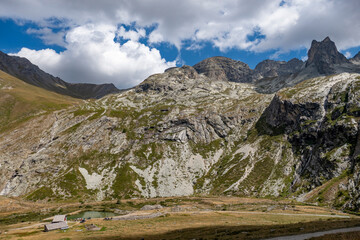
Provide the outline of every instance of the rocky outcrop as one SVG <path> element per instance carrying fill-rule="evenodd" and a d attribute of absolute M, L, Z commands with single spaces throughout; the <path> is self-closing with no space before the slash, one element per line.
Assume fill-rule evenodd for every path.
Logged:
<path fill-rule="evenodd" d="M 136 92 L 143 92 L 154 91 L 158 93 L 167 92 L 169 93 L 173 91 L 177 91 L 182 89 L 185 90 L 187 89 L 187 80 L 192 79 L 196 79 L 198 76 L 198 74 L 194 68 L 190 66 L 185 65 L 179 68 L 175 67 L 166 70 L 164 74 L 156 74 L 151 76 L 137 86 L 135 88 Z M 168 81 L 168 78 L 172 78 L 176 81 Z"/>
<path fill-rule="evenodd" d="M 360 52 L 358 52 L 353 58 L 354 60 L 359 61 L 360 61 Z"/>
<path fill-rule="evenodd" d="M 198 63 L 193 66 L 196 71 L 201 74 L 202 73 L 211 79 L 215 79 L 223 81 L 240 82 L 246 83 L 248 82 L 252 82 L 252 76 L 253 72 L 248 65 L 240 61 L 233 60 L 229 58 L 223 57 L 212 57 L 204 60 Z"/>
<path fill-rule="evenodd" d="M 350 58 L 351 63 L 355 64 L 356 65 L 360 65 L 360 52 L 358 53 L 351 59 Z"/>
<path fill-rule="evenodd" d="M 308 59 L 306 63 L 306 67 L 314 65 L 319 73 L 327 75 L 333 74 L 336 72 L 332 65 L 339 64 L 343 64 L 349 62 L 344 55 L 339 52 L 338 51 L 333 40 L 332 42 L 328 36 L 322 42 L 318 42 L 314 39 L 308 52 Z"/>
<path fill-rule="evenodd" d="M 261 123 L 257 125 L 260 132 L 264 132 L 270 134 L 289 133 L 298 129 L 303 121 L 307 121 L 317 119 L 321 117 L 320 104 L 315 102 L 295 103 L 285 100 L 281 100 L 277 94 L 270 104 L 266 109 L 260 119 Z"/>
<path fill-rule="evenodd" d="M 296 168 L 295 177 L 291 186 L 292 191 L 298 191 L 308 192 L 335 178 L 339 180 L 331 184 L 340 184 L 331 187 L 333 192 L 342 192 L 337 195 L 333 193 L 332 201 L 341 207 L 352 206 L 352 209 L 359 209 L 359 197 L 355 192 L 359 186 L 357 181 L 358 175 L 353 167 L 358 168 L 357 157 L 359 150 L 356 146 L 360 145 L 359 138 L 359 129 L 358 112 L 360 99 L 357 90 L 359 86 L 359 76 L 355 75 L 349 77 L 348 73 L 330 78 L 324 78 L 321 82 L 327 82 L 327 86 L 321 89 L 320 84 L 310 89 L 305 86 L 307 90 L 305 95 L 298 92 L 290 96 L 288 91 L 279 91 L 263 114 L 256 126 L 261 133 L 274 135 L 285 134 L 293 150 L 293 154 L 299 158 Z M 353 197 L 338 201 L 345 188 Z M 321 196 L 319 201 L 324 201 Z"/>
<path fill-rule="evenodd" d="M 99 84 L 101 85 L 93 84 L 81 83 L 77 84 L 71 83 L 66 82 L 59 78 L 51 75 L 43 71 L 37 66 L 33 64 L 25 58 L 14 56 L 10 56 L 0 51 L 0 70 L 1 70 L 26 82 L 33 85 L 43 88 L 47 90 L 77 98 L 85 99 L 92 98 L 100 98 L 106 95 L 113 93 L 118 93 L 121 91 L 112 84 Z"/>
<path fill-rule="evenodd" d="M 287 62 L 283 61 L 265 60 L 261 62 L 255 67 L 255 71 L 259 73 L 263 78 L 270 78 L 282 76 L 288 76 L 292 74 L 300 71 L 304 66 L 304 62 L 296 58 L 294 58 Z"/>
<path fill-rule="evenodd" d="M 290 60 L 289 62 L 283 61 L 265 60 L 258 64 L 254 70 L 250 69 L 248 65 L 242 62 L 223 57 L 213 57 L 204 60 L 193 66 L 198 73 L 203 74 L 211 79 L 226 81 L 246 83 L 254 83 L 258 88 L 259 92 L 268 93 L 273 93 L 287 85 L 288 81 L 292 79 L 292 75 L 296 74 L 304 68 L 304 62 L 295 58 Z"/>

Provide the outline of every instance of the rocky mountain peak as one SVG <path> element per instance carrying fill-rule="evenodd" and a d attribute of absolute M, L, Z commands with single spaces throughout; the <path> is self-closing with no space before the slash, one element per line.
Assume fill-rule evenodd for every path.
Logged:
<path fill-rule="evenodd" d="M 313 40 L 310 48 L 308 52 L 308 59 L 305 67 L 311 66 L 309 65 L 314 65 L 320 74 L 324 74 L 327 75 L 335 73 L 335 71 L 332 65 L 337 64 L 341 64 L 349 62 L 344 55 L 339 52 L 338 51 L 334 42 L 327 36 L 323 41 L 319 42 L 315 40 Z"/>
<path fill-rule="evenodd" d="M 332 42 L 333 43 L 328 35 L 322 42 Z"/>
<path fill-rule="evenodd" d="M 353 60 L 360 61 L 360 52 L 358 52 L 353 58 Z"/>
<path fill-rule="evenodd" d="M 153 91 L 157 93 L 165 93 L 167 94 L 171 92 L 182 91 L 187 90 L 185 89 L 191 88 L 190 80 L 194 80 L 199 78 L 199 75 L 196 70 L 192 67 L 187 65 L 183 65 L 182 67 L 173 67 L 165 70 L 164 74 L 154 74 L 150 76 L 145 80 L 137 86 L 135 87 L 135 91 L 139 93 Z M 207 78 L 201 75 L 201 82 L 206 82 Z"/>
<path fill-rule="evenodd" d="M 212 79 L 215 79 L 223 81 L 242 82 L 251 82 L 252 78 L 251 76 L 253 72 L 248 65 L 240 61 L 237 61 L 229 58 L 217 56 L 218 57 L 214 57 L 208 58 L 198 63 L 193 66 L 196 71 L 201 74 L 202 72 L 206 76 Z"/>

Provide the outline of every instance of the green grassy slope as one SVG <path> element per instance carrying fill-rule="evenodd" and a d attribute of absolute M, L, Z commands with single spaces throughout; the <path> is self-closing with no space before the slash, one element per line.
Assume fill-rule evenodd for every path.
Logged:
<path fill-rule="evenodd" d="M 80 100 L 65 96 L 52 92 L 43 89 L 26 83 L 0 70 L 0 132 L 6 131 L 31 118 L 40 114 L 44 114 L 56 110 L 62 109 L 81 102 Z"/>

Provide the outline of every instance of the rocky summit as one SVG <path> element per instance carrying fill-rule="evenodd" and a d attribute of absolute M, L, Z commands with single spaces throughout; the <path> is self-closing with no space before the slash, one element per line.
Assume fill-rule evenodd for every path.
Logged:
<path fill-rule="evenodd" d="M 320 74 L 324 74 L 328 75 L 336 73 L 335 72 L 331 65 L 348 63 L 349 62 L 344 55 L 339 52 L 338 51 L 333 40 L 332 42 L 328 36 L 322 42 L 318 42 L 315 40 L 312 41 L 311 47 L 308 53 L 308 59 L 306 63 L 306 66 L 314 65 Z"/>
<path fill-rule="evenodd" d="M 285 62 L 267 60 L 261 63 L 253 70 L 242 62 L 220 57 L 207 59 L 195 65 L 169 69 L 163 73 L 153 75 L 134 88 L 124 92 L 109 95 L 97 100 L 72 103 L 70 98 L 66 104 L 52 108 L 44 107 L 54 96 L 47 96 L 39 109 L 25 114 L 21 112 L 24 120 L 13 124 L 10 115 L 4 123 L 11 126 L 0 131 L 0 195 L 17 196 L 36 201 L 49 201 L 61 199 L 89 199 L 100 200 L 139 197 L 154 197 L 204 195 L 266 196 L 294 198 L 300 201 L 331 205 L 343 209 L 358 210 L 360 206 L 359 182 L 360 133 L 359 129 L 360 111 L 360 74 L 356 73 L 358 66 L 340 56 L 328 38 L 319 43 L 313 42 L 307 63 L 295 59 Z M 2 73 L 0 77 L 0 90 L 10 97 L 20 86 L 15 78 Z M 6 99 L 0 102 L 2 109 L 8 108 L 15 109 L 13 105 L 5 105 Z M 337 73 L 328 76 L 328 66 Z"/>

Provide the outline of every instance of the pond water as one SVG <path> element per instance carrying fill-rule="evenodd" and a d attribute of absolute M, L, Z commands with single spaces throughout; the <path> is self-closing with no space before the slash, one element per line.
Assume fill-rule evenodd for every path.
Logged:
<path fill-rule="evenodd" d="M 79 218 L 86 218 L 86 219 L 90 217 L 91 218 L 99 218 L 112 217 L 116 215 L 116 214 L 112 212 L 108 212 L 90 211 L 84 211 L 86 212 L 82 212 L 72 215 L 68 215 L 67 218 L 69 220 L 71 220 Z"/>

